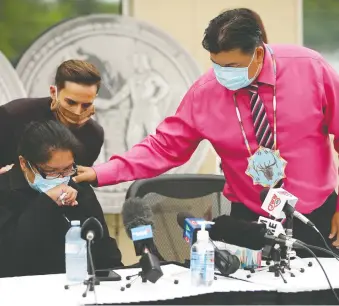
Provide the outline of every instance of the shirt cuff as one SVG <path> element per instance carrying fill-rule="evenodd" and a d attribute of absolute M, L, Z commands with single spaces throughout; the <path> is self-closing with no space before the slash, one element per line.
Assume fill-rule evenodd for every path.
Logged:
<path fill-rule="evenodd" d="M 118 183 L 117 178 L 119 172 L 118 169 L 118 165 L 119 161 L 117 160 L 113 160 L 108 162 L 101 164 L 96 165 L 92 167 L 96 173 L 97 179 L 97 186 L 100 187 L 110 185 L 114 185 Z"/>

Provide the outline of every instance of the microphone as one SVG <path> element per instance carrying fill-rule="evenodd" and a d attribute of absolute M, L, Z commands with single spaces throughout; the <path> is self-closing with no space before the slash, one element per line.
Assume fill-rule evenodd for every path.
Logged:
<path fill-rule="evenodd" d="M 87 248 L 88 252 L 87 265 L 87 270 L 90 276 L 90 277 L 85 283 L 87 284 L 87 288 L 83 296 L 85 297 L 88 291 L 96 285 L 100 285 L 100 280 L 95 275 L 95 268 L 93 259 L 91 246 L 94 242 L 103 238 L 103 227 L 99 220 L 94 217 L 89 217 L 91 218 L 86 219 L 82 225 L 80 234 L 82 239 L 87 240 Z"/>
<path fill-rule="evenodd" d="M 197 233 L 201 228 L 201 223 L 205 221 L 205 219 L 201 218 L 197 218 L 195 217 L 191 214 L 187 212 L 179 212 L 177 215 L 177 222 L 179 226 L 183 229 L 183 236 L 184 240 L 192 246 L 197 240 Z M 211 227 L 210 223 L 205 225 L 205 230 L 209 231 Z"/>
<path fill-rule="evenodd" d="M 310 221 L 307 217 L 295 210 L 295 206 L 298 198 L 294 196 L 282 188 L 273 188 L 267 189 L 262 190 L 260 194 L 260 198 L 263 204 L 262 204 L 261 208 L 268 213 L 274 217 L 278 219 L 284 219 L 287 215 L 291 215 L 310 227 L 315 227 L 314 223 Z"/>
<path fill-rule="evenodd" d="M 301 241 L 288 237 L 282 232 L 277 231 L 276 236 L 270 231 L 272 230 L 266 228 L 266 224 L 262 222 L 258 223 L 248 222 L 242 220 L 238 220 L 230 216 L 223 215 L 213 219 L 214 225 L 212 225 L 209 231 L 211 239 L 215 241 L 222 241 L 227 243 L 254 250 L 260 250 L 269 243 L 269 244 L 273 241 L 284 246 L 291 243 L 295 244 L 294 248 L 300 248 Z"/>
<path fill-rule="evenodd" d="M 272 235 L 275 237 L 279 237 L 280 235 L 285 236 L 286 236 L 286 234 L 281 222 L 276 221 L 271 219 L 260 216 L 258 220 L 258 223 L 265 224 L 266 228 L 268 234 Z M 265 258 L 270 258 L 272 253 L 271 252 L 273 247 L 275 246 L 276 242 L 268 238 L 267 241 L 265 245 L 262 250 L 262 257 Z"/>
<path fill-rule="evenodd" d="M 102 225 L 99 220 L 94 217 L 89 217 L 91 218 L 86 219 L 83 224 L 81 228 L 81 238 L 90 242 L 95 240 L 99 240 L 102 239 L 103 235 L 103 229 Z"/>
<path fill-rule="evenodd" d="M 213 218 L 214 225 L 212 225 L 209 231 L 211 239 L 215 241 L 223 241 L 223 242 L 254 250 L 261 250 L 265 244 L 265 240 L 264 235 L 267 233 L 265 224 L 253 222 L 248 222 L 241 220 L 236 219 L 230 216 L 222 215 L 214 219 Z"/>
<path fill-rule="evenodd" d="M 127 235 L 133 242 L 136 255 L 141 256 L 140 263 L 142 270 L 142 277 L 153 283 L 155 283 L 163 274 L 158 257 L 154 253 L 158 253 L 153 240 L 153 230 L 154 226 L 152 209 L 151 208 L 146 201 L 140 198 L 131 198 L 126 201 L 123 206 L 122 213 L 123 221 Z"/>
<path fill-rule="evenodd" d="M 135 250 L 136 255 L 140 256 L 144 253 L 145 249 L 150 250 L 152 254 L 155 248 L 153 238 L 154 221 L 153 220 L 153 213 L 151 208 L 146 201 L 140 198 L 131 198 L 126 201 L 123 205 L 122 213 L 123 221 L 126 232 L 128 236 L 133 242 Z"/>
<path fill-rule="evenodd" d="M 258 223 L 261 224 L 265 224 L 265 226 L 267 230 L 267 232 L 276 237 L 279 237 L 279 235 L 286 235 L 285 231 L 281 222 L 261 216 L 260 216 L 258 220 Z"/>
<path fill-rule="evenodd" d="M 226 250 L 221 250 L 215 245 L 213 241 L 209 238 L 210 241 L 214 247 L 215 252 L 215 256 L 214 261 L 215 261 L 215 265 L 219 271 L 222 275 L 227 276 L 235 272 L 239 269 L 240 265 L 240 261 L 238 257 L 232 254 Z M 177 223 L 183 230 L 184 239 L 191 245 L 196 241 L 197 237 L 197 232 L 201 227 L 201 221 L 206 221 L 201 218 L 196 218 L 192 215 L 188 213 L 184 212 L 177 213 Z M 210 228 L 210 224 L 206 224 L 206 230 L 208 230 L 207 227 Z"/>

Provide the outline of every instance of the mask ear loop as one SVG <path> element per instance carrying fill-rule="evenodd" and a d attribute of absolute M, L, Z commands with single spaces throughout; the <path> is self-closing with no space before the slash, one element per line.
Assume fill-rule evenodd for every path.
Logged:
<path fill-rule="evenodd" d="M 34 175 L 35 177 L 36 174 L 33 169 L 29 161 L 26 160 L 25 162 L 26 164 L 30 169 Z M 24 175 L 25 177 L 28 182 L 30 183 L 30 182 L 28 178 L 27 172 L 25 170 Z"/>

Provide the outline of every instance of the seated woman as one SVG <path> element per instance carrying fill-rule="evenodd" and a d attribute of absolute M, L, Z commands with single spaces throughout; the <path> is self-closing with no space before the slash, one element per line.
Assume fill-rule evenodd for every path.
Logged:
<path fill-rule="evenodd" d="M 121 266 L 121 254 L 114 239 L 110 237 L 101 207 L 92 188 L 87 184 L 75 184 L 71 178 L 76 172 L 76 157 L 79 150 L 79 142 L 67 128 L 55 121 L 50 121 L 43 123 L 32 123 L 28 125 L 23 134 L 19 145 L 18 152 L 20 164 L 15 166 L 5 174 L 0 175 L 0 277 L 61 273 L 65 273 L 65 236 L 70 226 L 70 220 L 78 220 L 82 223 L 88 218 L 93 216 L 99 220 L 103 226 L 104 234 L 102 239 L 95 242 L 92 249 L 94 262 L 97 269 L 111 268 Z M 65 197 L 60 197 L 62 193 L 66 193 Z"/>

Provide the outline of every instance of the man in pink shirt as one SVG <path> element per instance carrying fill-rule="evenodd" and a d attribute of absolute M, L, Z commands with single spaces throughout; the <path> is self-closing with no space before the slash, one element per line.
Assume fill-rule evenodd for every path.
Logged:
<path fill-rule="evenodd" d="M 333 239 L 333 246 L 339 247 L 339 214 L 335 190 L 337 183 L 337 171 L 331 150 L 329 134 L 333 134 L 335 148 L 339 152 L 339 76 L 317 52 L 300 46 L 286 45 L 267 45 L 263 43 L 259 24 L 255 18 L 243 9 L 235 9 L 224 12 L 212 20 L 207 27 L 202 44 L 209 53 L 213 67 L 196 81 L 185 95 L 175 115 L 165 119 L 158 127 L 155 135 L 150 135 L 122 156 L 113 155 L 109 162 L 89 168 L 80 167 L 76 181 L 97 181 L 98 186 L 110 185 L 133 180 L 153 177 L 161 174 L 188 161 L 202 139 L 209 140 L 222 160 L 222 168 L 226 178 L 224 194 L 232 203 L 232 215 L 250 221 L 258 219 L 258 215 L 268 216 L 261 208 L 260 193 L 264 187 L 275 187 L 282 178 L 285 189 L 299 198 L 296 209 L 313 221 L 324 236 Z M 295 219 L 294 224 L 294 237 L 310 244 L 322 245 L 317 233 Z"/>

